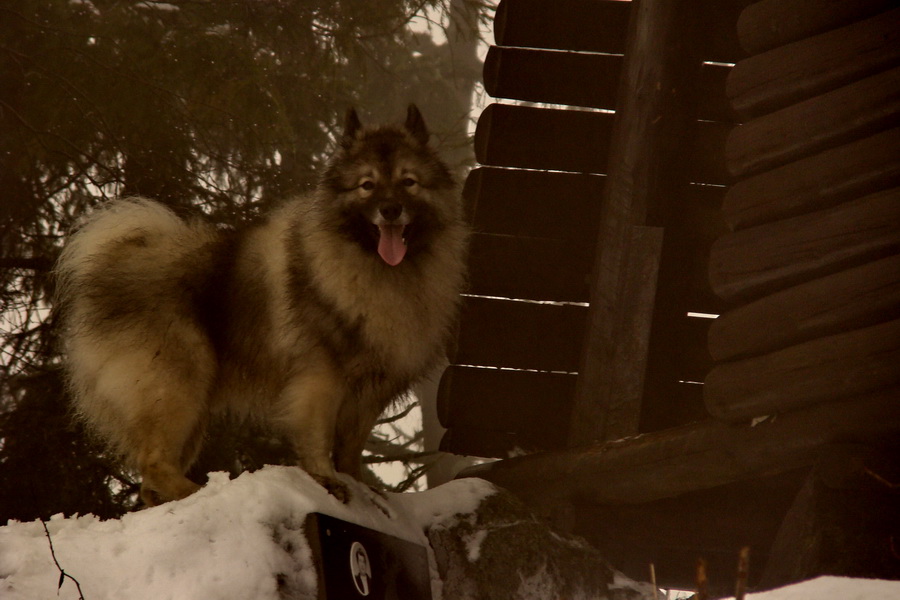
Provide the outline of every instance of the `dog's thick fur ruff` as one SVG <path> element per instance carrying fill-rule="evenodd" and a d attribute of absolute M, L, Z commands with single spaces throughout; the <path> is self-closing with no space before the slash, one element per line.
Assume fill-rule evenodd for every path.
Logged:
<path fill-rule="evenodd" d="M 294 444 L 300 465 L 339 497 L 347 492 L 334 475 L 336 470 L 359 478 L 362 448 L 380 412 L 439 362 L 455 315 L 463 282 L 467 230 L 450 173 L 427 144 L 428 133 L 417 109 L 411 105 L 404 127 L 362 128 L 354 111 L 349 112 L 344 137 L 318 188 L 311 195 L 290 201 L 259 225 L 227 232 L 200 220 L 184 220 L 160 204 L 140 197 L 112 202 L 91 216 L 70 239 L 57 264 L 58 299 L 69 382 L 77 411 L 100 437 L 139 469 L 143 479 L 142 498 L 150 505 L 185 497 L 199 487 L 184 476 L 198 454 L 209 417 L 219 411 L 263 418 Z"/>

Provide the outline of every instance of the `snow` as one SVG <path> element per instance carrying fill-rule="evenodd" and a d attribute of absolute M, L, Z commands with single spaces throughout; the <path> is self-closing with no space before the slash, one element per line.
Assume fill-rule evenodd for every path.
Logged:
<path fill-rule="evenodd" d="M 489 532 L 486 530 L 478 530 L 466 538 L 467 559 L 472 563 L 476 562 L 479 560 L 481 553 L 481 546 Z"/>
<path fill-rule="evenodd" d="M 749 593 L 744 597 L 748 600 L 823 600 L 827 599 L 844 600 L 900 600 L 900 581 L 891 581 L 829 576 L 823 576 L 811 580 L 765 592 Z"/>
<path fill-rule="evenodd" d="M 90 600 L 137 599 L 279 599 L 278 578 L 289 578 L 293 590 L 301 590 L 301 597 L 316 598 L 316 574 L 302 528 L 307 513 L 319 512 L 427 546 L 426 529 L 439 522 L 448 527 L 460 514 L 464 519 L 496 488 L 479 479 L 456 480 L 426 492 L 379 495 L 349 478 L 344 479 L 354 495 L 347 506 L 334 499 L 299 468 L 273 466 L 229 480 L 225 473 L 211 473 L 208 485 L 189 498 L 126 515 L 122 519 L 102 521 L 92 515 L 65 517 L 57 514 L 47 524 L 56 557 L 65 572 L 78 580 L 85 598 Z M 59 575 L 42 522 L 11 522 L 0 529 L 0 597 L 5 600 L 78 599 L 76 585 L 67 578 L 56 596 Z M 832 577 L 823 577 L 772 591 L 749 594 L 747 600 L 821 600 L 826 597 L 847 600 L 900 600 L 900 582 Z M 528 598 L 541 598 L 546 584 L 538 574 L 521 585 L 529 590 Z M 468 543 L 468 558 L 478 560 L 482 538 L 476 535 Z M 432 590 L 435 600 L 440 600 L 441 585 L 429 550 L 432 567 Z M 621 577 L 612 587 L 636 585 Z"/>
<path fill-rule="evenodd" d="M 348 506 L 337 501 L 300 469 L 288 467 L 268 467 L 230 480 L 225 473 L 212 473 L 206 487 L 184 500 L 132 513 L 117 520 L 102 521 L 92 515 L 65 517 L 56 514 L 47 524 L 57 560 L 66 573 L 78 580 L 85 598 L 92 600 L 130 598 L 135 599 L 232 598 L 279 599 L 277 576 L 288 574 L 293 585 L 315 599 L 316 575 L 301 526 L 309 512 L 319 512 L 427 546 L 425 530 L 431 523 L 474 510 L 495 488 L 482 480 L 460 480 L 423 493 L 379 495 L 351 479 L 345 479 L 353 496 Z M 12 521 L 0 530 L 0 596 L 5 600 L 28 600 L 57 597 L 58 570 L 54 564 L 43 525 L 38 521 L 23 523 Z M 58 597 L 65 600 L 79 598 L 75 584 L 66 578 Z"/>

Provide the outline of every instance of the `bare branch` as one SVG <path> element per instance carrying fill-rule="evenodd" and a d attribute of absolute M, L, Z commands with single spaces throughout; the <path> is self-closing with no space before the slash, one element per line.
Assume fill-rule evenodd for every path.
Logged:
<path fill-rule="evenodd" d="M 60 574 L 58 589 L 62 588 L 65 578 L 71 579 L 75 584 L 79 594 L 79 600 L 85 600 L 78 580 L 64 571 L 64 570 L 59 563 L 56 557 L 51 536 L 48 529 L 45 521 L 41 519 L 44 530 L 49 543 L 52 558 Z"/>

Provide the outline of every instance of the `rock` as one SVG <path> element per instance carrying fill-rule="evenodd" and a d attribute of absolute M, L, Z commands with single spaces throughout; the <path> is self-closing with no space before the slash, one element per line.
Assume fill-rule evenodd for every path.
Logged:
<path fill-rule="evenodd" d="M 445 600 L 545 600 L 549 599 L 648 600 L 653 597 L 651 584 L 634 582 L 612 568 L 597 551 L 580 538 L 555 533 L 509 492 L 500 489 L 496 494 L 486 497 L 474 512 L 455 516 L 432 524 L 427 532 L 442 585 L 442 595 Z"/>

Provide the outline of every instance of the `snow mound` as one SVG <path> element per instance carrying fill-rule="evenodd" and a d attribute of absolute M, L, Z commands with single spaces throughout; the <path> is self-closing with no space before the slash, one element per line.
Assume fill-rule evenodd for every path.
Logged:
<path fill-rule="evenodd" d="M 214 599 L 279 599 L 279 581 L 289 577 L 292 589 L 316 598 L 316 573 L 302 528 L 307 513 L 319 512 L 427 546 L 425 531 L 432 522 L 475 510 L 483 498 L 492 494 L 496 488 L 481 480 L 460 480 L 427 492 L 381 496 L 348 477 L 344 479 L 354 496 L 348 505 L 341 504 L 299 468 L 273 466 L 229 480 L 226 473 L 212 473 L 205 488 L 185 499 L 126 515 L 122 519 L 103 521 L 92 515 L 65 517 L 56 514 L 47 524 L 58 564 L 79 583 L 88 600 L 209 598 Z M 0 530 L 0 596 L 5 600 L 30 600 L 56 597 L 59 572 L 54 564 L 44 527 L 40 521 L 25 523 L 12 521 Z M 58 595 L 63 600 L 79 598 L 74 581 L 66 578 Z"/>
<path fill-rule="evenodd" d="M 286 583 L 295 598 L 316 598 L 317 576 L 302 527 L 308 513 L 319 512 L 429 547 L 428 530 L 439 533 L 461 528 L 477 518 L 472 513 L 485 510 L 499 495 L 495 486 L 477 478 L 454 481 L 425 492 L 379 495 L 350 478 L 343 478 L 353 496 L 347 506 L 336 500 L 299 468 L 271 466 L 230 480 L 225 473 L 212 473 L 206 486 L 189 498 L 126 515 L 122 519 L 102 521 L 93 515 L 65 517 L 57 514 L 46 524 L 57 560 L 66 573 L 78 581 L 86 600 L 153 599 L 279 599 Z M 60 575 L 51 555 L 50 544 L 42 522 L 12 522 L 0 528 L 0 596 L 3 600 L 76 599 L 79 593 L 73 580 L 66 578 L 57 594 Z M 771 591 L 749 594 L 748 600 L 881 600 L 900 599 L 900 582 L 832 577 L 820 578 Z M 461 549 L 459 562 L 479 561 L 489 537 L 475 528 Z M 615 572 L 608 597 L 646 596 L 646 590 Z M 533 581 L 521 581 L 519 597 L 539 598 L 545 583 L 536 573 Z M 446 585 L 438 577 L 434 551 L 429 549 L 433 597 L 439 600 Z M 634 588 L 634 593 L 624 594 L 622 587 Z"/>
<path fill-rule="evenodd" d="M 808 581 L 764 592 L 746 594 L 746 600 L 823 600 L 827 599 L 842 600 L 900 600 L 900 581 L 891 581 L 829 576 L 823 576 Z"/>

